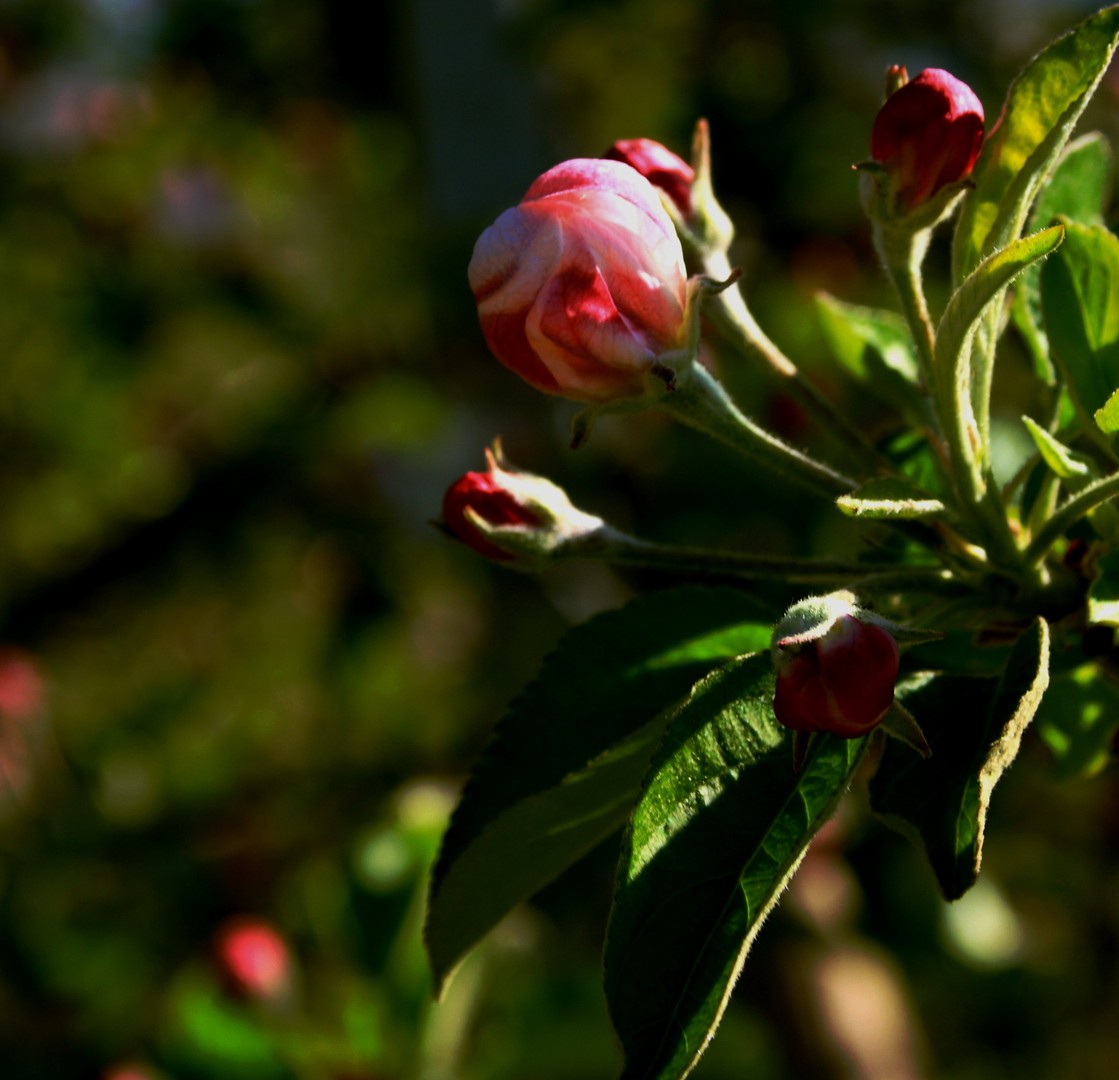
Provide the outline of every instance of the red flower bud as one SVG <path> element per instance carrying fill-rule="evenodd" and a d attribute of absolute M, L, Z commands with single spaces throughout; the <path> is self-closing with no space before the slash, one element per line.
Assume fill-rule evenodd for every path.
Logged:
<path fill-rule="evenodd" d="M 827 732 L 847 739 L 864 735 L 880 723 L 892 705 L 899 666 L 899 650 L 896 641 L 884 628 L 850 614 L 841 614 L 818 636 L 795 636 L 776 640 L 774 650 L 777 673 L 774 709 L 777 720 L 794 731 Z"/>
<path fill-rule="evenodd" d="M 888 97 L 876 116 L 871 135 L 871 153 L 874 160 L 884 166 L 891 178 L 896 204 L 905 212 L 924 202 L 946 185 L 961 180 L 970 173 L 980 152 L 984 133 L 984 114 L 981 102 L 968 86 L 947 72 L 939 69 L 927 69 L 903 85 Z"/>
<path fill-rule="evenodd" d="M 516 557 L 485 538 L 466 514 L 467 508 L 491 525 L 519 525 L 535 528 L 542 524 L 541 517 L 518 501 L 517 496 L 503 485 L 501 473 L 491 468 L 489 472 L 468 472 L 449 488 L 444 497 L 442 510 L 443 522 L 452 533 L 479 554 L 495 560 L 509 560 Z"/>
<path fill-rule="evenodd" d="M 652 185 L 634 169 L 615 161 L 576 159 L 552 168 L 531 186 L 519 205 L 506 211 L 482 235 L 475 246 L 468 273 L 487 343 L 498 359 L 538 389 L 595 405 L 644 397 L 659 359 L 685 345 L 687 294 L 682 249 L 672 223 Z"/>
<path fill-rule="evenodd" d="M 267 922 L 248 918 L 236 918 L 226 923 L 219 931 L 215 940 L 215 950 L 220 973 L 229 991 L 236 996 L 247 999 L 276 1001 L 290 993 L 292 982 L 291 958 L 287 944 L 278 932 Z"/>
<path fill-rule="evenodd" d="M 690 216 L 692 209 L 692 187 L 695 177 L 694 168 L 660 143 L 648 138 L 637 138 L 618 141 L 602 156 L 606 159 L 621 161 L 635 169 L 655 186 L 665 192 L 684 217 Z"/>
<path fill-rule="evenodd" d="M 511 468 L 505 460 L 499 439 L 491 449 L 486 449 L 487 471 L 466 473 L 445 493 L 442 511 L 444 524 L 451 533 L 478 553 L 491 559 L 516 561 L 518 568 L 541 569 L 559 555 L 567 544 L 605 528 L 602 519 L 582 511 L 574 506 L 563 489 L 544 477 Z"/>

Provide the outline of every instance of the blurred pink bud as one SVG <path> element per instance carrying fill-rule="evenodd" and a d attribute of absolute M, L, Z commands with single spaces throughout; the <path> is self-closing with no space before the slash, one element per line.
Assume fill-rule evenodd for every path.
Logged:
<path fill-rule="evenodd" d="M 274 927 L 266 922 L 250 918 L 237 918 L 229 921 L 219 930 L 215 940 L 215 949 L 219 970 L 230 992 L 239 997 L 257 1000 L 274 1000 L 284 997 L 290 991 L 292 979 L 291 958 L 287 944 Z"/>
<path fill-rule="evenodd" d="M 624 162 L 635 169 L 655 186 L 665 192 L 684 217 L 688 217 L 692 210 L 692 186 L 695 179 L 695 171 L 689 164 L 660 143 L 648 138 L 617 140 L 603 158 Z"/>
<path fill-rule="evenodd" d="M 126 1062 L 111 1066 L 101 1074 L 101 1080 L 164 1080 L 164 1074 L 140 1063 L 134 1062 Z"/>
<path fill-rule="evenodd" d="M 25 719 L 40 712 L 44 703 L 44 687 L 42 677 L 30 656 L 16 648 L 3 646 L 0 650 L 0 716 L 20 720 Z"/>
<path fill-rule="evenodd" d="M 871 152 L 873 159 L 885 167 L 891 178 L 897 205 L 907 211 L 924 202 L 946 185 L 963 179 L 970 173 L 981 150 L 984 133 L 984 114 L 981 102 L 968 86 L 947 72 L 939 69 L 926 69 L 889 96 L 877 114 L 871 134 Z"/>
<path fill-rule="evenodd" d="M 651 389 L 659 359 L 685 345 L 687 292 L 682 250 L 673 225 L 654 187 L 634 169 L 615 161 L 577 159 L 563 163 L 541 176 L 529 189 L 519 205 L 504 212 L 477 240 L 468 272 L 484 336 L 496 357 L 537 389 L 588 403 L 603 404 L 641 398 Z"/>
<path fill-rule="evenodd" d="M 453 534 L 480 555 L 497 560 L 509 560 L 516 557 L 486 539 L 466 514 L 467 508 L 488 524 L 498 526 L 507 525 L 536 527 L 542 524 L 541 518 L 518 500 L 516 495 L 503 486 L 500 473 L 492 469 L 487 472 L 468 472 L 450 487 L 444 497 L 442 511 L 444 523 Z"/>
<path fill-rule="evenodd" d="M 899 666 L 899 650 L 896 641 L 884 628 L 850 614 L 840 615 L 822 635 L 802 640 L 793 637 L 776 640 L 774 649 L 777 671 L 774 710 L 778 722 L 795 731 L 826 732 L 848 739 L 866 734 L 883 720 L 893 701 Z"/>

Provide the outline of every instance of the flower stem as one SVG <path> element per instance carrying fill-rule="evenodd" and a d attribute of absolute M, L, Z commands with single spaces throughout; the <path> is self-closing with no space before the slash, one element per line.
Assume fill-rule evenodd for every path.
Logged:
<path fill-rule="evenodd" d="M 807 487 L 830 500 L 857 487 L 857 482 L 793 448 L 746 417 L 735 405 L 719 382 L 697 362 L 681 374 L 675 391 L 664 395 L 658 403 L 683 422 L 710 435 L 778 473 Z"/>
<path fill-rule="evenodd" d="M 842 441 L 845 447 L 858 450 L 863 466 L 872 472 L 891 465 L 868 440 L 864 432 L 851 423 L 801 372 L 759 325 L 746 303 L 737 281 L 711 298 L 709 315 L 730 345 L 741 353 L 760 358 L 780 381 L 782 388 L 815 420 L 826 430 Z M 715 249 L 703 252 L 704 273 L 714 280 L 725 281 L 734 274 L 725 251 Z"/>
<path fill-rule="evenodd" d="M 614 564 L 687 573 L 734 577 L 752 580 L 817 585 L 849 584 L 855 581 L 873 591 L 900 591 L 957 592 L 964 587 L 950 572 L 938 566 L 900 568 L 894 563 L 880 566 L 859 561 L 828 558 L 775 556 L 677 546 L 657 543 L 637 538 L 607 525 L 592 532 L 573 537 L 562 547 L 564 557 L 600 559 Z"/>

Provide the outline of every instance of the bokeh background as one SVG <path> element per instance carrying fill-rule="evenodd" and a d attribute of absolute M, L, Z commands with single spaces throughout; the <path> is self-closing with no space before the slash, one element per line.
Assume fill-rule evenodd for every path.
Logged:
<path fill-rule="evenodd" d="M 486 355 L 464 274 L 474 237 L 542 171 L 563 157 L 599 155 L 615 138 L 649 135 L 685 153 L 696 117 L 711 120 L 717 191 L 737 222 L 747 293 L 761 322 L 859 422 L 875 407 L 828 372 L 811 298 L 821 288 L 853 302 L 885 303 L 849 165 L 863 157 L 886 65 L 945 66 L 975 87 L 993 120 L 1011 75 L 1031 53 L 1096 6 L 1067 0 L 799 0 L 0 0 L 0 1074 L 7 1080 L 140 1076 L 185 1080 L 518 1080 L 609 1078 L 618 1061 L 598 984 L 614 851 L 607 844 L 499 927 L 434 1006 L 420 942 L 425 877 L 463 776 L 507 702 L 567 627 L 665 580 L 576 565 L 529 579 L 483 563 L 433 529 L 443 491 L 499 433 L 513 462 L 561 481 L 580 505 L 653 538 L 781 551 L 835 550 L 847 540 L 832 520 L 655 415 L 605 419 L 578 454 L 565 450 L 571 407 L 533 393 Z M 1032 740 L 995 798 L 982 885 L 949 911 L 906 842 L 868 820 L 857 796 L 818 845 L 762 938 L 699 1078 L 1109 1078 L 1119 1055 L 1119 806 L 1114 769 L 1072 784 L 1053 781 L 1044 747 Z M 221 965 L 219 940 L 230 919 L 250 916 L 273 928 L 289 957 L 281 993 L 248 994 Z M 817 436 L 759 374 L 736 365 L 724 375 L 749 406 L 795 440 Z M 1091 123 L 1119 131 L 1119 78 L 1112 72 Z"/>

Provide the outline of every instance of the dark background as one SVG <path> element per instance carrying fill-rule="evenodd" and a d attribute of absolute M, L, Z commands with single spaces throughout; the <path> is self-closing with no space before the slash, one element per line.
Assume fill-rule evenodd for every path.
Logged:
<path fill-rule="evenodd" d="M 464 274 L 475 236 L 543 170 L 564 157 L 598 155 L 616 138 L 650 135 L 685 154 L 698 115 L 712 123 L 717 191 L 740 228 L 736 254 L 758 320 L 856 419 L 869 405 L 826 370 L 811 303 L 820 288 L 853 302 L 886 303 L 849 167 L 864 156 L 887 65 L 944 66 L 974 86 L 993 121 L 1010 78 L 1027 57 L 1095 5 L 1053 2 L 614 0 L 3 0 L 0 4 L 0 797 L 0 1074 L 6 1079 L 95 1077 L 124 1059 L 170 1078 L 607 1078 L 617 1061 L 597 981 L 613 854 L 605 847 L 499 928 L 434 1008 L 419 940 L 424 878 L 463 775 L 504 706 L 567 626 L 661 581 L 583 565 L 526 578 L 483 563 L 430 527 L 445 489 L 499 433 L 513 462 L 560 481 L 580 505 L 647 536 L 768 551 L 832 551 L 845 540 L 834 521 L 655 415 L 605 419 L 578 454 L 565 450 L 572 406 L 536 395 L 486 354 Z M 713 1048 L 696 1077 L 1108 1077 L 1119 1054 L 1119 810 L 1113 772 L 1063 787 L 1050 780 L 1044 748 L 1031 740 L 994 802 L 983 885 L 948 914 L 917 854 L 852 804 L 766 930 Z M 211 957 L 215 928 L 239 912 L 269 919 L 289 941 L 299 972 L 298 1002 L 286 1013 L 256 1007 L 223 993 Z M 794 439 L 815 437 L 758 373 L 738 365 L 724 375 L 751 408 Z M 1112 72 L 1091 119 L 1116 133 L 1119 85 Z M 931 254 L 934 299 L 946 257 Z"/>

